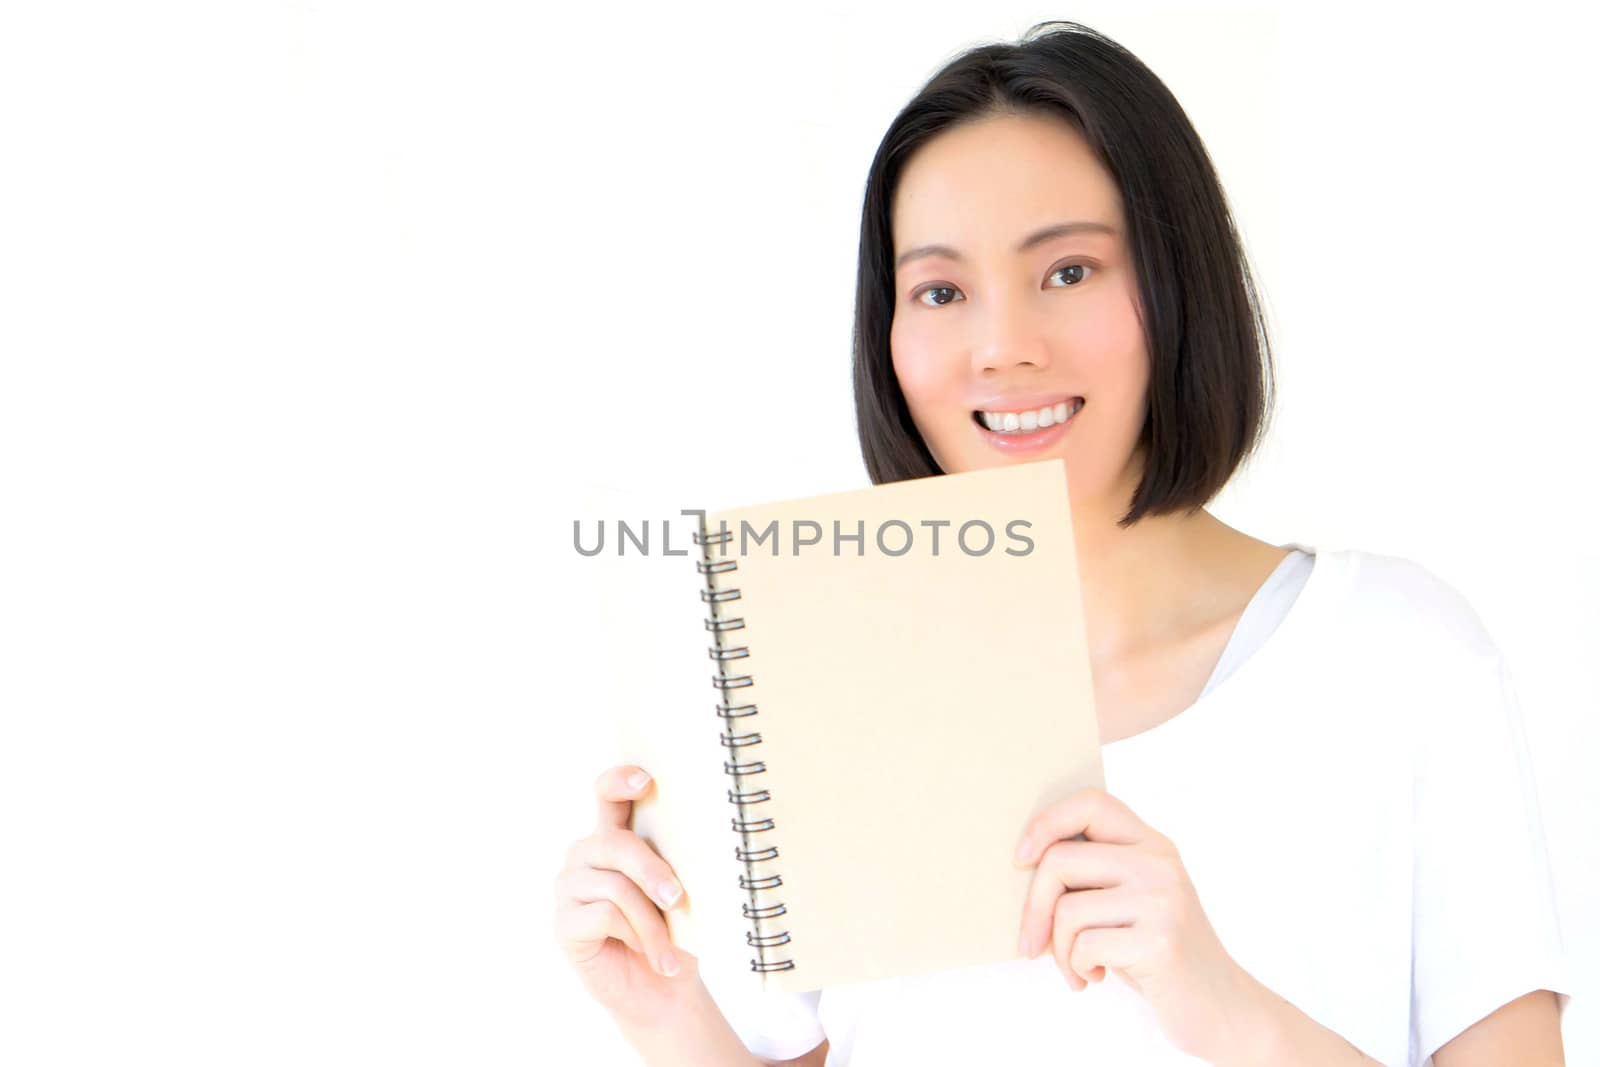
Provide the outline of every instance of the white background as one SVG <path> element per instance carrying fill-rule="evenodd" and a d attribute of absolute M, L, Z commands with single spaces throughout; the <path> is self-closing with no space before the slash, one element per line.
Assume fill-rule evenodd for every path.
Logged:
<path fill-rule="evenodd" d="M 1411 556 L 1465 592 L 1506 652 L 1520 681 L 1573 967 L 1584 987 L 1600 976 L 1595 775 L 1600 576 L 1590 415 L 1596 388 L 1592 25 L 1561 4 L 1494 7 L 970 4 L 618 5 L 302 0 L 87 5 L 59 1 L 0 12 L 0 1061 L 17 1064 L 633 1063 L 632 1056 L 571 976 L 551 937 L 552 884 L 568 844 L 593 825 L 592 780 L 610 761 L 605 705 L 625 692 L 686 699 L 617 669 L 631 655 L 597 594 L 602 568 L 572 551 L 571 521 L 596 503 L 643 493 L 675 507 L 745 503 L 862 486 L 849 391 L 848 348 L 861 189 L 876 139 L 922 80 L 963 47 L 1071 16 L 1127 44 L 1175 90 L 1216 159 L 1268 300 L 1283 390 L 1271 447 L 1213 506 L 1220 518 L 1258 537 Z M 1569 1063 L 1600 1061 L 1600 1012 L 1580 996 L 1566 1022 Z"/>

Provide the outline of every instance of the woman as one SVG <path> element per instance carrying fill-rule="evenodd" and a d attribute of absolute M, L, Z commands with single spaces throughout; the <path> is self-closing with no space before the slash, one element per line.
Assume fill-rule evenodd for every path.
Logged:
<path fill-rule="evenodd" d="M 598 831 L 575 845 L 557 885 L 557 934 L 576 969 L 648 1062 L 841 1064 L 1078 1062 L 1098 1064 L 1425 1063 L 1446 1067 L 1562 1063 L 1557 997 L 1567 982 L 1513 687 L 1496 647 L 1461 596 L 1415 563 L 1372 553 L 1272 545 L 1230 528 L 1203 509 L 1260 441 L 1271 402 L 1271 359 L 1250 276 L 1213 167 L 1181 108 L 1153 73 L 1116 44 L 1074 23 L 1038 25 L 1018 44 L 973 48 L 933 77 L 889 127 L 867 178 L 857 291 L 855 381 L 860 443 L 874 483 L 1060 456 L 1067 464 L 1107 781 L 1019 826 L 1019 861 L 1036 867 L 1013 963 L 800 995 L 709 994 L 689 957 L 669 945 L 656 889 L 672 872 L 626 825 L 636 767 L 613 768 L 600 779 Z"/>

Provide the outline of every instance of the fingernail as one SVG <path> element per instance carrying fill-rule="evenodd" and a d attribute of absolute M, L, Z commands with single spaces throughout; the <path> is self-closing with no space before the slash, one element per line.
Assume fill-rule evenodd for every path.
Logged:
<path fill-rule="evenodd" d="M 663 907 L 670 908 L 678 899 L 681 893 L 680 887 L 672 882 L 664 882 L 657 886 L 657 898 Z"/>
<path fill-rule="evenodd" d="M 678 973 L 679 969 L 678 963 L 675 956 L 670 950 L 662 954 L 659 960 L 660 972 L 669 977 L 674 976 Z"/>
<path fill-rule="evenodd" d="M 627 781 L 628 787 L 634 791 L 640 791 L 649 780 L 649 775 L 645 772 L 639 771 L 631 775 Z"/>
<path fill-rule="evenodd" d="M 1025 958 L 1032 958 L 1030 938 L 1025 930 L 1020 936 L 1018 949 L 1021 956 Z"/>
<path fill-rule="evenodd" d="M 1029 858 L 1029 843 L 1025 840 L 1018 845 L 1014 858 L 1014 862 L 1019 863 L 1023 863 Z"/>

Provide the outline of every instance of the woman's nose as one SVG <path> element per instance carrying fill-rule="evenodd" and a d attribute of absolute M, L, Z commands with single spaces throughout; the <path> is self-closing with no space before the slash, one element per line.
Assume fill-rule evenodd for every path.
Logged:
<path fill-rule="evenodd" d="M 1046 369 L 1050 363 L 1050 347 L 1047 325 L 1035 309 L 1028 307 L 1025 300 L 1013 299 L 992 305 L 978 320 L 972 340 L 972 369 L 975 374 L 1001 372 L 1020 365 L 1029 365 L 1036 369 Z"/>

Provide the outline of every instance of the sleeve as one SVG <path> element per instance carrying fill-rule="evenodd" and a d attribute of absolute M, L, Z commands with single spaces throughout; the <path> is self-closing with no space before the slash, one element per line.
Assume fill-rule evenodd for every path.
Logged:
<path fill-rule="evenodd" d="M 1444 683 L 1433 708 L 1426 708 L 1416 750 L 1413 808 L 1414 840 L 1411 1009 L 1412 1064 L 1426 1063 L 1435 1050 L 1506 1003 L 1541 988 L 1556 992 L 1563 1016 L 1570 998 L 1571 980 L 1559 926 L 1537 792 L 1514 682 L 1503 656 L 1496 652 Z"/>
<path fill-rule="evenodd" d="M 764 1059 L 781 1060 L 797 1058 L 820 1045 L 825 1038 L 820 1019 L 820 1002 L 823 991 L 796 993 L 751 991 L 744 986 L 730 987 L 726 985 L 715 987 L 708 986 L 729 1023 L 751 1053 Z"/>

